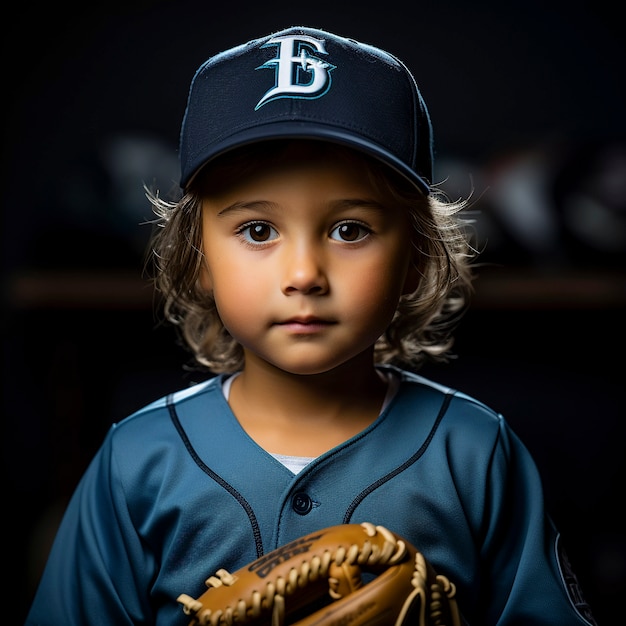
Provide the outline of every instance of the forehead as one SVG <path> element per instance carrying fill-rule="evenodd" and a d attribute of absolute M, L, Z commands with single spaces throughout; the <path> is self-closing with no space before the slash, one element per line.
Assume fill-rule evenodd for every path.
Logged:
<path fill-rule="evenodd" d="M 326 141 L 303 139 L 291 139 L 287 140 L 270 140 L 242 147 L 225 154 L 204 167 L 194 182 L 194 190 L 204 195 L 229 185 L 238 184 L 274 169 L 288 166 L 304 168 L 322 163 L 357 173 L 363 176 L 363 181 L 369 181 L 378 192 L 401 183 L 395 173 L 385 165 L 371 157 L 354 149 Z"/>
<path fill-rule="evenodd" d="M 295 146 L 275 158 L 262 160 L 242 173 L 233 171 L 228 176 L 218 168 L 207 174 L 202 200 L 219 203 L 236 204 L 255 202 L 274 203 L 293 207 L 300 204 L 315 208 L 314 213 L 322 206 L 328 206 L 338 203 L 374 203 L 382 207 L 392 204 L 391 199 L 379 190 L 359 159 L 354 159 L 333 151 L 325 154 Z"/>

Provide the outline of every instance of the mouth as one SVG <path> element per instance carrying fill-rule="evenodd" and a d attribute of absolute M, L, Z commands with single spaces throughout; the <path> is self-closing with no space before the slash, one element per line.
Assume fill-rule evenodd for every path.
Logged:
<path fill-rule="evenodd" d="M 330 326 L 334 325 L 336 322 L 315 317 L 310 317 L 295 317 L 276 323 L 276 325 L 295 333 L 302 334 L 314 333 L 326 329 Z"/>

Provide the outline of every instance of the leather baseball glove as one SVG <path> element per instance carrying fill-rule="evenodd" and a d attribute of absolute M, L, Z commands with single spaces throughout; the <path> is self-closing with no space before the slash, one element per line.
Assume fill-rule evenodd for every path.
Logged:
<path fill-rule="evenodd" d="M 455 598 L 456 587 L 444 576 L 438 575 L 420 552 L 408 542 L 386 528 L 368 523 L 332 526 L 302 537 L 263 556 L 232 574 L 222 569 L 206 581 L 207 589 L 197 600 L 183 593 L 177 598 L 185 613 L 192 618 L 189 625 L 219 626 L 234 625 L 267 626 L 328 626 L 332 625 L 369 626 L 462 626 Z"/>

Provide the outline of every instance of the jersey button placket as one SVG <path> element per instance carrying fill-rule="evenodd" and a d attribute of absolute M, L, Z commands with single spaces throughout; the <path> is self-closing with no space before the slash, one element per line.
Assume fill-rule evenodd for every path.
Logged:
<path fill-rule="evenodd" d="M 309 495 L 303 492 L 297 492 L 292 498 L 292 507 L 295 512 L 300 515 L 306 515 L 311 511 L 312 507 L 312 501 Z"/>

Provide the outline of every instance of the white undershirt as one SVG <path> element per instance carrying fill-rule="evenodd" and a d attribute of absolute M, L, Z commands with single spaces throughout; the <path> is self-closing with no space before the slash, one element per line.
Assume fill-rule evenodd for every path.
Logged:
<path fill-rule="evenodd" d="M 316 457 L 305 457 L 269 453 L 291 471 L 295 474 L 297 474 Z M 386 408 L 398 389 L 399 383 L 399 379 L 390 372 L 384 372 L 377 370 L 382 379 L 387 383 L 387 392 L 382 405 L 380 413 Z M 241 373 L 239 372 L 225 378 L 222 385 L 222 389 L 225 399 L 228 401 L 233 380 Z"/>

